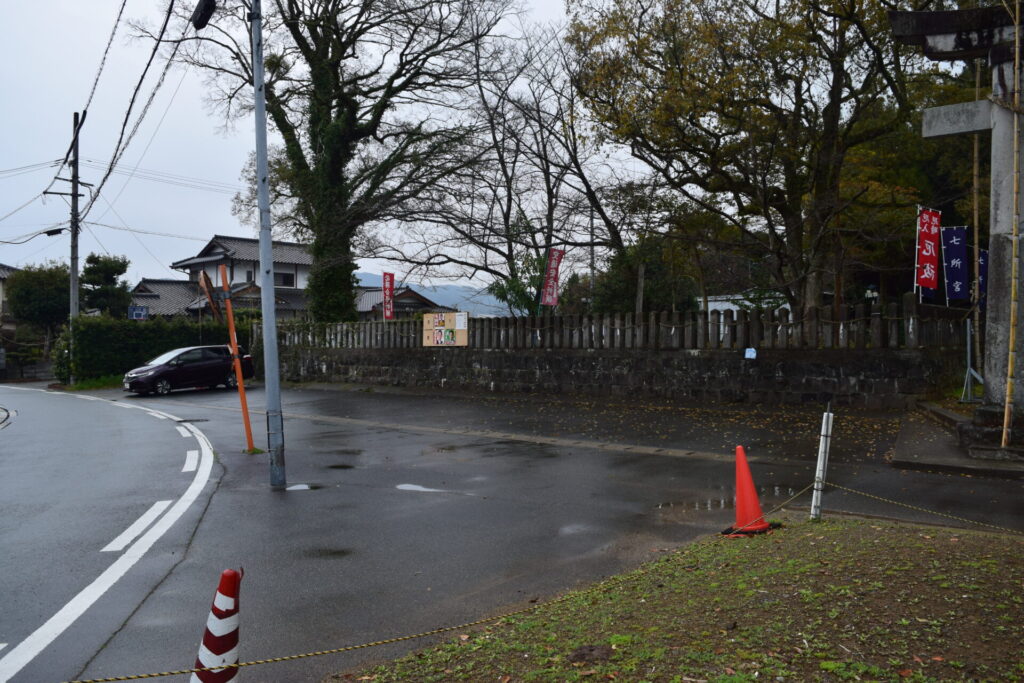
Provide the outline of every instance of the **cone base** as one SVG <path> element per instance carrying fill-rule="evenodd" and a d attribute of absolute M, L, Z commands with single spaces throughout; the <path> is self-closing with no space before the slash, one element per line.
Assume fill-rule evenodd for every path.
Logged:
<path fill-rule="evenodd" d="M 722 531 L 721 534 L 727 537 L 734 538 L 739 538 L 757 535 L 771 532 L 771 531 L 782 527 L 782 523 L 773 522 L 762 525 L 750 526 L 739 529 L 735 527 L 730 527 Z"/>

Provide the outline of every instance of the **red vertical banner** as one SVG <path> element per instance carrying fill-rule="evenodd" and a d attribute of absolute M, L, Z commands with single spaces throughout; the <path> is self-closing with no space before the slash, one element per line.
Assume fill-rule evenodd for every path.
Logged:
<path fill-rule="evenodd" d="M 541 305 L 548 306 L 556 306 L 558 302 L 558 280 L 560 264 L 565 252 L 558 249 L 549 249 L 549 253 L 546 267 L 543 287 L 542 292 Z"/>
<path fill-rule="evenodd" d="M 925 288 L 938 289 L 938 273 L 940 258 L 940 212 L 923 208 L 919 210 L 917 233 L 917 243 L 915 285 Z"/>
<path fill-rule="evenodd" d="M 394 273 L 382 273 L 383 311 L 383 318 L 386 320 L 391 320 L 395 318 L 394 309 Z"/>

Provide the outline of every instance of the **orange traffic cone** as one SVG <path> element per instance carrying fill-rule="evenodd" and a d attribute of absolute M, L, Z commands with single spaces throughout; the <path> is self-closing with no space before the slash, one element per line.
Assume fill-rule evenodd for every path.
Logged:
<path fill-rule="evenodd" d="M 194 668 L 208 668 L 212 670 L 193 673 L 190 683 L 221 683 L 232 680 L 237 674 L 238 668 L 233 665 L 239 662 L 238 649 L 239 636 L 238 631 L 239 591 L 242 572 L 228 569 L 222 573 L 218 589 L 215 595 L 202 641 L 200 645 Z"/>
<path fill-rule="evenodd" d="M 734 536 L 739 536 L 762 533 L 771 529 L 772 525 L 765 521 L 743 447 L 736 446 L 736 484 L 735 525 L 725 530 L 723 534 Z"/>

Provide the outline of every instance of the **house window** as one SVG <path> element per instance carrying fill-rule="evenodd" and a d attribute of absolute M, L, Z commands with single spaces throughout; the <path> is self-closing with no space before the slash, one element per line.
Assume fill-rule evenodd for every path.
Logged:
<path fill-rule="evenodd" d="M 274 281 L 275 287 L 295 287 L 295 277 L 294 273 L 289 273 L 275 272 L 274 277 Z"/>
<path fill-rule="evenodd" d="M 253 280 L 253 271 L 251 270 L 246 270 L 246 277 L 245 275 L 246 282 L 252 282 Z"/>

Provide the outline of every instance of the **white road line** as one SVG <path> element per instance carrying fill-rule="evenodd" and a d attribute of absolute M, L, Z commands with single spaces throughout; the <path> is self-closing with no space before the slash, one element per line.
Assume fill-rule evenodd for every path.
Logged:
<path fill-rule="evenodd" d="M 106 570 L 45 623 L 0 659 L 0 682 L 7 682 L 50 644 L 138 562 L 145 554 L 193 504 L 208 481 L 212 470 L 213 460 L 212 446 L 204 434 L 191 425 L 187 425 L 201 446 L 201 461 L 197 472 L 187 490 L 162 517 Z"/>
<path fill-rule="evenodd" d="M 179 425 L 177 426 L 176 427 L 177 431 L 181 434 L 182 437 L 188 437 L 191 435 L 188 429 L 180 425 Z"/>
<path fill-rule="evenodd" d="M 156 411 L 149 409 L 142 409 L 153 417 L 158 419 L 163 420 L 169 419 L 164 415 Z"/>
<path fill-rule="evenodd" d="M 196 470 L 198 459 L 199 451 L 195 450 L 188 450 L 186 456 L 186 460 L 182 472 L 191 472 Z"/>
<path fill-rule="evenodd" d="M 101 552 L 120 552 L 150 525 L 173 501 L 168 500 L 163 500 L 155 503 L 133 524 L 101 550 Z"/>

